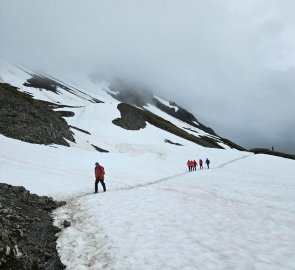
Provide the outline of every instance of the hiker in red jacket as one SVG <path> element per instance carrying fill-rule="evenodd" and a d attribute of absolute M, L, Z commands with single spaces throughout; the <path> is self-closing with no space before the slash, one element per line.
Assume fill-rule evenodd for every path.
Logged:
<path fill-rule="evenodd" d="M 98 193 L 98 183 L 100 182 L 103 188 L 104 192 L 106 191 L 106 187 L 104 181 L 104 177 L 105 173 L 103 165 L 102 167 L 97 161 L 95 164 L 95 170 L 94 168 L 95 176 L 95 192 L 93 193 Z"/>
<path fill-rule="evenodd" d="M 191 161 L 189 160 L 188 159 L 187 164 L 189 171 L 191 171 Z"/>
<path fill-rule="evenodd" d="M 196 171 L 197 162 L 194 160 L 193 163 L 193 170 Z"/>
<path fill-rule="evenodd" d="M 200 169 L 203 169 L 203 160 L 201 158 L 199 161 Z"/>

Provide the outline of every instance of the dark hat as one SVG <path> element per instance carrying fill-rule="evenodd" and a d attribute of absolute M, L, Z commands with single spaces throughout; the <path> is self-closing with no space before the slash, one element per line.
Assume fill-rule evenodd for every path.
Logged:
<path fill-rule="evenodd" d="M 95 165 L 98 166 L 99 164 L 100 163 L 96 162 Z"/>

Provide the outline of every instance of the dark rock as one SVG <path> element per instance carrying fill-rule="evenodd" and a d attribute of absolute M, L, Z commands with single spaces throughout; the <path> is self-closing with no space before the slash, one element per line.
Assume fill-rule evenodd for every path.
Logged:
<path fill-rule="evenodd" d="M 131 125 L 135 131 L 139 129 L 136 123 L 134 124 L 132 119 L 140 119 L 140 121 L 147 122 L 159 128 L 182 138 L 203 146 L 206 147 L 218 148 L 222 148 L 217 141 L 211 138 L 206 137 L 202 138 L 197 137 L 181 129 L 170 122 L 162 118 L 147 110 L 141 109 L 125 103 L 120 103 L 117 107 L 121 114 L 121 118 L 116 118 L 118 119 L 113 120 L 113 124 L 117 125 L 125 129 L 130 129 Z"/>
<path fill-rule="evenodd" d="M 26 142 L 40 144 L 57 144 L 69 146 L 68 142 L 64 139 L 74 142 L 74 138 L 71 133 L 67 124 L 60 114 L 54 111 L 43 102 L 34 99 L 30 96 L 17 90 L 18 89 L 8 84 L 0 83 L 0 133 L 8 137 L 21 140 Z"/>
<path fill-rule="evenodd" d="M 165 139 L 164 142 L 167 143 L 179 146 L 184 146 L 182 144 L 176 143 L 173 142 L 167 139 Z"/>
<path fill-rule="evenodd" d="M 175 106 L 179 109 L 177 110 L 176 110 L 172 107 L 170 107 L 162 103 L 154 97 L 154 103 L 156 107 L 174 117 L 190 125 L 200 129 L 204 131 L 209 134 L 217 136 L 213 129 L 210 128 L 204 125 L 197 120 L 195 116 L 173 102 L 170 102 L 170 105 Z"/>
<path fill-rule="evenodd" d="M 126 106 L 120 106 L 121 104 L 125 104 L 123 103 L 122 103 L 118 105 L 118 109 L 120 110 L 121 114 L 121 118 L 116 118 L 118 119 L 113 120 L 113 124 L 114 124 L 128 130 L 138 130 L 142 129 L 146 127 L 146 123 L 144 118 L 142 114 L 141 113 L 137 113 L 136 114 L 137 110 L 131 110 L 130 107 Z"/>
<path fill-rule="evenodd" d="M 40 89 L 44 89 L 48 91 L 50 91 L 57 94 L 59 93 L 57 87 L 60 86 L 58 83 L 44 76 L 37 75 L 33 75 L 33 77 L 27 80 L 23 85 L 28 87 L 32 87 Z"/>
<path fill-rule="evenodd" d="M 280 152 L 269 150 L 271 149 L 263 148 L 255 148 L 248 151 L 253 152 L 256 154 L 264 154 L 280 157 L 289 159 L 294 160 L 295 160 L 295 155 L 288 154 Z"/>
<path fill-rule="evenodd" d="M 108 92 L 111 96 L 121 102 L 129 104 L 132 106 L 134 105 L 143 109 L 146 105 L 150 104 L 154 104 L 157 108 L 166 113 L 192 126 L 204 131 L 209 134 L 215 137 L 212 138 L 203 136 L 201 139 L 207 146 L 207 147 L 211 147 L 222 148 L 218 143 L 222 142 L 232 148 L 235 148 L 242 151 L 247 150 L 227 139 L 222 138 L 215 133 L 213 129 L 210 128 L 199 122 L 197 118 L 192 114 L 181 107 L 174 102 L 169 102 L 170 107 L 156 99 L 152 92 L 139 85 L 124 81 L 125 80 L 116 80 L 110 85 L 110 89 L 113 93 Z M 141 128 L 145 128 L 136 124 L 137 118 L 134 119 L 135 123 L 133 123 L 132 117 L 125 118 L 121 116 L 121 119 L 115 119 L 113 123 L 125 129 L 132 130 L 138 130 Z M 191 129 L 187 128 L 191 131 L 196 132 Z M 208 146 L 213 144 L 215 146 Z M 174 108 L 177 107 L 177 110 Z"/>
<path fill-rule="evenodd" d="M 220 137 L 221 142 L 229 146 L 229 147 L 234 148 L 241 151 L 247 151 L 245 148 L 225 138 L 222 138 Z"/>
<path fill-rule="evenodd" d="M 103 149 L 96 146 L 92 144 L 91 143 L 92 147 L 95 147 L 93 148 L 99 152 L 108 153 L 109 151 Z"/>
<path fill-rule="evenodd" d="M 62 117 L 72 117 L 76 114 L 74 112 L 70 111 L 56 111 L 56 113 L 57 113 Z"/>
<path fill-rule="evenodd" d="M 86 134 L 91 135 L 91 133 L 87 131 L 80 128 L 78 128 L 74 126 L 69 125 L 71 126 L 69 127 L 77 130 L 81 132 Z"/>
<path fill-rule="evenodd" d="M 10 185 L 0 183 L 0 190 L 6 191 L 0 195 L 0 202 L 5 211 L 0 211 L 0 269 L 14 270 L 17 269 L 21 270 L 42 269 L 52 269 L 56 270 L 65 269 L 65 266 L 61 262 L 56 249 L 56 234 L 60 231 L 57 227 L 53 226 L 53 220 L 51 216 L 51 210 L 44 210 L 47 208 L 54 209 L 65 203 L 63 202 L 55 202 L 52 198 L 42 197 L 32 194 L 23 187 L 14 187 Z"/>
<path fill-rule="evenodd" d="M 53 109 L 68 108 L 82 108 L 86 106 L 73 106 L 61 104 L 53 103 L 48 101 L 40 100 L 40 102 L 41 102 Z"/>
<path fill-rule="evenodd" d="M 103 103 L 103 102 L 89 95 L 78 89 L 68 86 L 65 84 L 55 79 L 47 77 L 48 76 L 37 74 L 31 74 L 32 77 L 26 81 L 23 85 L 28 87 L 32 87 L 40 90 L 44 90 L 52 92 L 56 94 L 60 94 L 60 91 L 63 90 L 72 94 L 82 99 L 89 101 L 93 103 Z"/>
<path fill-rule="evenodd" d="M 71 222 L 70 222 L 66 220 L 64 220 L 63 224 L 65 228 L 70 227 L 71 226 Z"/>

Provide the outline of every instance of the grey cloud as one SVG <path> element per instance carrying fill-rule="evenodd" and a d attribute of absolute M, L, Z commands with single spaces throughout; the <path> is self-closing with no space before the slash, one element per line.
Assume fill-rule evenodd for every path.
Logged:
<path fill-rule="evenodd" d="M 88 0 L 83 1 L 63 0 L 40 1 L 36 0 L 19 1 L 15 0 L 1 0 L 0 9 L 0 51 L 3 56 L 12 57 L 29 65 L 35 66 L 61 78 L 66 77 L 70 80 L 72 68 L 80 72 L 81 76 L 90 75 L 98 77 L 121 78 L 136 85 L 141 85 L 168 99 L 175 101 L 195 114 L 197 118 L 213 128 L 221 135 L 229 138 L 247 147 L 274 146 L 279 150 L 295 153 L 294 88 L 295 38 L 294 17 L 292 12 L 295 7 L 294 0 L 265 0 L 225 1 L 211 0 L 206 1 L 194 0 L 138 1 L 134 0 L 116 1 Z"/>

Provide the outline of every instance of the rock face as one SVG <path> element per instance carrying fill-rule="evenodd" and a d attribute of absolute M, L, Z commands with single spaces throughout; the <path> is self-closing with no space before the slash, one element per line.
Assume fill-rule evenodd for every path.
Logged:
<path fill-rule="evenodd" d="M 199 122 L 195 116 L 173 102 L 169 102 L 170 107 L 163 103 L 157 98 L 149 90 L 145 89 L 140 86 L 128 83 L 118 79 L 116 82 L 110 85 L 110 88 L 115 94 L 110 93 L 111 96 L 124 104 L 129 104 L 130 106 L 142 108 L 145 113 L 146 111 L 144 107 L 145 105 L 152 104 L 162 111 L 192 126 L 202 130 L 209 134 L 213 135 L 217 139 L 213 139 L 203 136 L 189 136 L 187 132 L 185 133 L 168 124 L 166 125 L 162 120 L 162 124 L 157 125 L 158 121 L 148 122 L 158 127 L 168 131 L 181 137 L 207 147 L 223 148 L 217 142 L 221 142 L 233 148 L 243 151 L 247 150 L 242 147 L 234 143 L 227 139 L 221 137 L 216 134 L 213 129 L 210 128 Z M 145 127 L 144 120 L 146 121 L 148 117 L 142 117 L 142 113 L 138 113 L 139 111 L 132 110 L 132 112 L 121 106 L 119 109 L 121 112 L 122 117 L 114 120 L 113 123 L 127 130 L 138 130 Z"/>
<path fill-rule="evenodd" d="M 153 101 L 156 107 L 174 117 L 195 127 L 200 129 L 210 134 L 217 136 L 217 135 L 214 131 L 214 130 L 204 125 L 197 120 L 195 116 L 173 102 L 170 102 L 170 105 L 175 106 L 179 109 L 177 111 L 173 108 L 171 108 L 160 102 L 155 98 L 154 97 Z M 198 124 L 198 125 L 196 124 L 197 122 Z"/>
<path fill-rule="evenodd" d="M 52 198 L 42 197 L 32 194 L 23 187 L 14 187 L 10 185 L 0 183 L 0 269 L 15 270 L 25 270 L 50 269 L 54 270 L 65 269 L 65 266 L 61 262 L 56 250 L 56 233 L 60 231 L 57 227 L 53 226 L 53 220 L 50 214 L 52 210 L 64 204 L 63 202 L 55 202 Z"/>
<path fill-rule="evenodd" d="M 146 123 L 144 118 L 142 114 L 141 113 L 137 113 L 138 110 L 134 107 L 130 105 L 129 107 L 126 103 L 122 103 L 118 105 L 118 109 L 119 109 L 121 114 L 121 118 L 118 118 L 114 120 L 113 121 L 114 124 L 128 130 L 138 130 L 142 129 L 146 127 Z M 135 110 L 133 109 L 131 108 L 135 108 Z"/>
<path fill-rule="evenodd" d="M 61 114 L 52 110 L 45 102 L 34 100 L 30 95 L 20 92 L 14 87 L 8 84 L 0 83 L 0 133 L 8 137 L 18 139 L 26 142 L 40 144 L 57 144 L 69 146 L 68 142 L 64 139 L 74 142 L 74 138 L 65 120 L 63 119 Z"/>
<path fill-rule="evenodd" d="M 109 151 L 101 148 L 93 144 L 90 145 L 97 151 L 103 153 L 109 153 Z"/>
<path fill-rule="evenodd" d="M 70 87 L 64 84 L 46 76 L 47 75 L 34 74 L 30 74 L 32 77 L 26 81 L 23 85 L 28 87 L 32 87 L 41 90 L 49 91 L 59 95 L 61 90 L 66 91 L 82 99 L 87 100 L 93 103 L 103 103 L 103 102 L 95 98 L 94 98 L 80 90 Z"/>
<path fill-rule="evenodd" d="M 192 135 L 176 126 L 170 122 L 154 114 L 149 111 L 140 109 L 131 105 L 124 103 L 120 103 L 117 107 L 121 114 L 121 118 L 116 118 L 118 119 L 113 120 L 113 124 L 117 125 L 125 129 L 140 130 L 138 129 L 146 127 L 146 122 L 156 127 L 176 135 L 180 137 L 203 146 L 205 147 L 218 148 L 222 148 L 216 140 L 206 137 L 197 137 Z"/>

